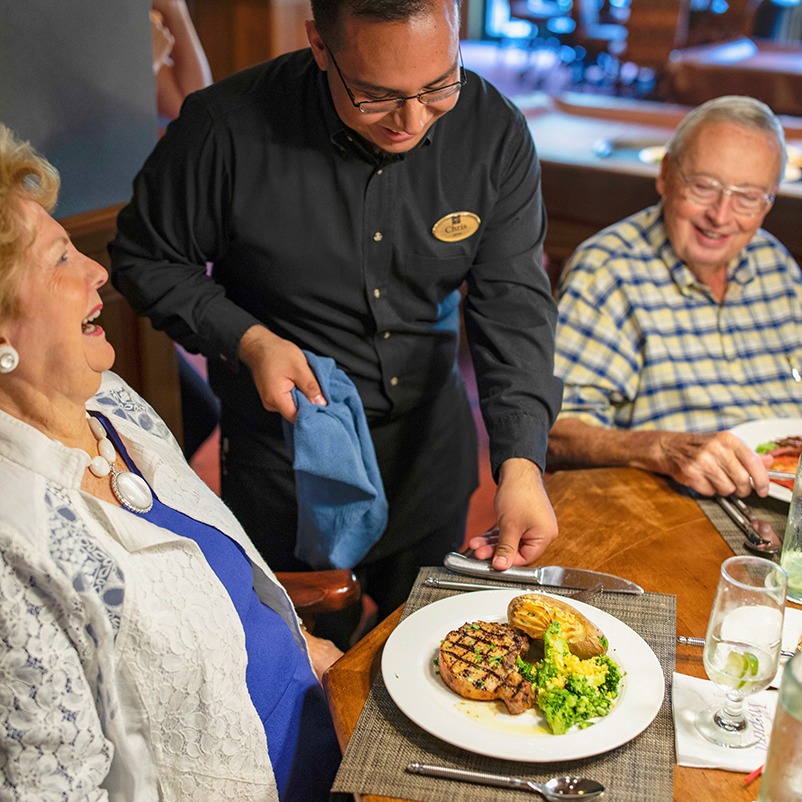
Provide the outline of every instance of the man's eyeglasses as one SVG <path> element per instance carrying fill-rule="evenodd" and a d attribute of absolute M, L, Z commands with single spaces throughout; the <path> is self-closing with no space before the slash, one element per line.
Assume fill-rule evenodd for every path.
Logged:
<path fill-rule="evenodd" d="M 438 103 L 456 95 L 467 82 L 467 79 L 463 64 L 461 49 L 459 49 L 459 64 L 460 80 L 438 88 L 422 92 L 415 95 L 403 97 L 395 97 L 378 100 L 357 101 L 355 96 L 347 84 L 332 52 L 327 48 L 331 59 L 353 106 L 362 113 L 367 114 L 387 113 L 401 108 L 407 101 L 416 99 L 423 104 L 428 105 Z"/>
<path fill-rule="evenodd" d="M 775 200 L 774 194 L 763 193 L 758 190 L 723 184 L 715 179 L 703 176 L 687 176 L 677 164 L 677 170 L 688 192 L 688 197 L 694 202 L 704 206 L 708 206 L 719 201 L 722 195 L 726 195 L 731 198 L 732 210 L 737 214 L 748 216 L 756 216 Z"/>

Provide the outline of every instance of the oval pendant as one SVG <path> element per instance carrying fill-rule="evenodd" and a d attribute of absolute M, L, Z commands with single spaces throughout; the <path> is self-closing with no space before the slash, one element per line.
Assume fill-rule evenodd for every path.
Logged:
<path fill-rule="evenodd" d="M 146 482 L 140 476 L 128 471 L 114 471 L 111 482 L 112 491 L 119 502 L 128 510 L 139 514 L 148 512 L 153 507 L 153 498 L 151 490 Z"/>

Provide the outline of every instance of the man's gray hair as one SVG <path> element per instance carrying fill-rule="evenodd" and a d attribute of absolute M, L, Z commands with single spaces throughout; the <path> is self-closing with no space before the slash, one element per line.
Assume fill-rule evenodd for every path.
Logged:
<path fill-rule="evenodd" d="M 713 99 L 702 104 L 687 114 L 680 123 L 667 147 L 669 156 L 675 163 L 680 161 L 689 138 L 700 125 L 710 122 L 724 122 L 765 132 L 774 136 L 779 144 L 781 153 L 781 162 L 778 183 L 784 175 L 787 159 L 784 130 L 777 117 L 767 105 L 751 97 L 734 95 L 728 95 Z"/>
<path fill-rule="evenodd" d="M 421 15 L 436 12 L 440 6 L 439 0 L 311 0 L 313 18 L 318 32 L 328 47 L 338 50 L 342 42 L 339 41 L 340 23 L 343 16 L 350 15 L 374 21 L 387 22 L 406 20 Z M 462 0 L 453 0 L 459 14 L 461 10 Z"/>

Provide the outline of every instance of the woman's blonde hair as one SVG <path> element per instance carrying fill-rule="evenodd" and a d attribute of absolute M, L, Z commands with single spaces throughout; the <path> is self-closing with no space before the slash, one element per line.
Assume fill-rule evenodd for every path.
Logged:
<path fill-rule="evenodd" d="M 18 312 L 17 289 L 25 253 L 34 241 L 36 234 L 35 228 L 23 213 L 22 203 L 26 200 L 34 201 L 50 213 L 56 204 L 60 183 L 58 171 L 27 142 L 21 140 L 9 129 L 0 122 L 0 320 L 15 316 Z"/>

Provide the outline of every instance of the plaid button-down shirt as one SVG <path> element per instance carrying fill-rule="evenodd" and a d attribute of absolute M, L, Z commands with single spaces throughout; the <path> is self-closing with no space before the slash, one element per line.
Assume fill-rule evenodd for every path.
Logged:
<path fill-rule="evenodd" d="M 797 380 L 802 370 L 802 272 L 787 250 L 767 232 L 759 231 L 741 254 L 728 266 L 726 298 L 721 305 L 676 255 L 666 236 L 660 205 L 640 212 L 608 228 L 583 243 L 566 266 L 561 279 L 555 372 L 566 382 L 561 417 L 578 417 L 592 424 L 621 429 L 661 429 L 677 431 L 719 431 L 752 419 L 802 416 L 802 384 Z"/>

